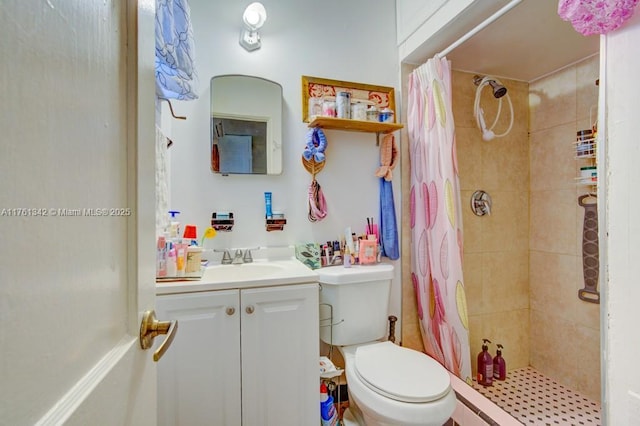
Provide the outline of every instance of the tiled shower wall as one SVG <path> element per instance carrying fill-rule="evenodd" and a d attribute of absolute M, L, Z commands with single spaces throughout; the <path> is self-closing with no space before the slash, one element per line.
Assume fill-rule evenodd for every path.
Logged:
<path fill-rule="evenodd" d="M 512 130 L 505 136 L 485 142 L 472 114 L 477 87 L 473 83 L 473 73 L 453 71 L 453 109 L 455 118 L 464 229 L 464 260 L 463 265 L 469 315 L 472 370 L 476 374 L 476 355 L 480 351 L 483 337 L 491 340 L 490 351 L 494 356 L 497 342 L 504 346 L 503 354 L 510 369 L 529 366 L 529 289 L 528 276 L 529 196 L 528 83 L 502 79 L 512 103 L 515 117 Z M 492 197 L 492 214 L 478 217 L 470 209 L 470 198 L 475 190 L 484 190 Z M 489 127 L 496 116 L 499 100 L 494 97 L 487 86 L 482 92 L 481 105 L 484 111 L 486 123 Z M 493 132 L 500 134 L 508 128 L 510 115 L 507 98 L 502 98 L 502 111 Z"/>
<path fill-rule="evenodd" d="M 513 129 L 506 137 L 484 142 L 472 116 L 476 86 L 472 84 L 473 73 L 453 71 L 453 103 L 461 184 L 461 198 L 464 226 L 464 274 L 470 323 L 471 357 L 475 375 L 475 359 L 483 337 L 505 346 L 504 355 L 510 369 L 533 366 L 543 373 L 595 400 L 600 401 L 599 324 L 599 307 L 577 299 L 577 290 L 583 287 L 581 249 L 583 211 L 576 200 L 586 189 L 575 186 L 582 160 L 576 160 L 573 142 L 576 131 L 590 126 L 590 114 L 595 119 L 597 99 L 598 57 L 592 57 L 531 84 L 503 79 L 514 106 L 515 120 Z M 423 350 L 410 275 L 410 258 L 406 255 L 403 259 L 403 345 Z M 470 211 L 470 196 L 477 188 L 487 191 L 494 200 L 491 216 L 477 217 Z M 402 132 L 403 199 L 409 199 L 409 152 L 406 132 Z M 489 123 L 494 119 L 498 103 L 485 87 L 481 103 Z M 410 253 L 410 236 L 408 226 L 403 226 L 403 253 Z M 402 74 L 404 83 L 414 67 L 403 63 Z M 403 208 L 403 224 L 409 223 L 409 208 Z M 499 133 L 509 124 L 501 120 L 494 129 Z M 406 84 L 403 84 L 403 111 L 406 111 Z M 506 119 L 509 112 L 503 109 L 501 116 Z"/>
<path fill-rule="evenodd" d="M 575 145 L 576 131 L 590 128 L 597 116 L 598 88 L 595 83 L 599 74 L 599 56 L 594 56 L 532 83 L 530 87 L 530 168 L 531 172 L 530 215 L 530 273 L 531 347 L 530 360 L 531 366 L 567 386 L 600 402 L 600 338 L 599 305 L 578 300 L 578 289 L 584 287 L 582 268 L 582 229 L 584 209 L 578 205 L 577 198 L 590 190 L 575 183 L 580 167 L 587 165 L 586 160 L 575 158 Z"/>

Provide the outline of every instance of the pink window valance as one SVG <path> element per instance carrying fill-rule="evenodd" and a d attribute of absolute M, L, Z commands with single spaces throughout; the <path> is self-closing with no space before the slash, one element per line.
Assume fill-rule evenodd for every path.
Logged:
<path fill-rule="evenodd" d="M 558 7 L 558 14 L 564 21 L 570 21 L 576 31 L 584 35 L 601 34 L 605 34 L 618 28 L 633 15 L 634 9 L 637 5 L 639 0 L 560 0 Z"/>

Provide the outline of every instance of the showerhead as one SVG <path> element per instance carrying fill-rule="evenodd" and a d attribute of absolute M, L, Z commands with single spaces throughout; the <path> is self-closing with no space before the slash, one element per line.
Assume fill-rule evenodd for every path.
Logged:
<path fill-rule="evenodd" d="M 502 85 L 498 83 L 494 80 L 489 80 L 488 82 L 491 86 L 493 90 L 493 94 L 495 98 L 499 98 L 503 96 L 507 93 L 507 88 Z"/>
<path fill-rule="evenodd" d="M 499 98 L 503 96 L 507 93 L 507 89 L 503 85 L 492 79 L 485 79 L 488 77 L 484 77 L 475 75 L 473 79 L 475 85 L 478 86 L 484 82 L 485 84 L 488 83 L 492 88 L 494 97 Z"/>

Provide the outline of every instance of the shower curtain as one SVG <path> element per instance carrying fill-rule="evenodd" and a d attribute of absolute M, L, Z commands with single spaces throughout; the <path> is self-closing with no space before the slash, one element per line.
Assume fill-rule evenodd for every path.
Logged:
<path fill-rule="evenodd" d="M 410 74 L 408 85 L 408 129 L 410 145 L 411 178 L 410 201 L 411 223 L 411 259 L 412 279 L 417 301 L 421 333 L 426 352 L 463 380 L 471 384 L 471 372 L 467 310 L 462 267 L 462 236 L 461 209 L 454 126 L 451 102 L 451 74 L 450 65 L 446 58 L 436 58 L 427 61 Z"/>

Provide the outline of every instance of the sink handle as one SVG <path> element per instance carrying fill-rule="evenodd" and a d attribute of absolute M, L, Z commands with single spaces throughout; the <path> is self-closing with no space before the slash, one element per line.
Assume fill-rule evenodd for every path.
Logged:
<path fill-rule="evenodd" d="M 225 249 L 223 250 L 214 249 L 214 252 L 223 252 L 223 256 L 221 262 L 222 265 L 230 264 L 233 262 L 232 261 L 229 251 Z"/>
<path fill-rule="evenodd" d="M 253 262 L 253 260 L 251 252 L 252 249 L 245 249 L 243 260 L 244 263 L 249 263 Z"/>

